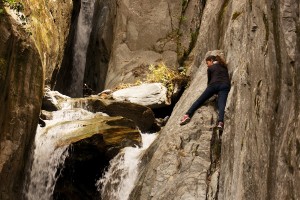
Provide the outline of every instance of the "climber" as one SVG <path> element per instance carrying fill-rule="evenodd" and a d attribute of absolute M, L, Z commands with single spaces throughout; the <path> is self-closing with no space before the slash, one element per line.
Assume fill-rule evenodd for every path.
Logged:
<path fill-rule="evenodd" d="M 206 63 L 208 68 L 207 70 L 208 82 L 207 87 L 200 97 L 194 102 L 190 108 L 183 117 L 180 122 L 180 125 L 184 125 L 188 123 L 191 119 L 191 118 L 194 113 L 199 107 L 203 105 L 203 103 L 215 94 L 218 94 L 218 112 L 219 110 L 217 126 L 218 130 L 223 130 L 224 126 L 224 116 L 226 103 L 229 91 L 231 86 L 227 67 L 226 63 L 222 60 L 220 56 L 209 55 L 206 59 Z"/>

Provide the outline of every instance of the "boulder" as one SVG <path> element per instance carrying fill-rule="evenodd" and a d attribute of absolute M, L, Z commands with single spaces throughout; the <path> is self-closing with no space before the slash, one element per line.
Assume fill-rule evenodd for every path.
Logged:
<path fill-rule="evenodd" d="M 96 114 L 92 119 L 88 119 L 64 122 L 58 125 L 68 126 L 73 124 L 79 127 L 69 132 L 66 131 L 65 134 L 56 143 L 57 147 L 67 145 L 69 145 L 69 149 L 68 156 L 65 161 L 64 166 L 60 166 L 59 170 L 61 174 L 56 183 L 53 195 L 54 199 L 97 199 L 101 199 L 94 181 L 99 179 L 109 165 L 109 161 L 123 148 L 129 146 L 141 146 L 141 135 L 134 122 L 128 119 L 121 117 L 115 117 L 103 116 L 100 114 Z"/>
<path fill-rule="evenodd" d="M 159 83 L 146 83 L 148 84 L 143 84 L 136 86 L 131 87 L 115 91 L 112 94 L 113 99 L 117 101 L 127 101 L 133 103 L 134 103 L 152 108 L 156 108 L 165 107 L 166 105 L 170 105 L 170 101 L 167 96 L 167 89 L 163 84 Z"/>
<path fill-rule="evenodd" d="M 61 101 L 59 104 L 60 107 L 83 108 L 89 111 L 94 112 L 102 112 L 107 114 L 110 116 L 122 116 L 131 120 L 135 123 L 142 132 L 155 132 L 159 130 L 159 128 L 156 123 L 154 114 L 152 110 L 148 107 L 133 103 L 123 101 L 121 102 L 109 99 L 102 99 L 97 96 L 90 96 L 92 97 L 80 98 L 75 98 L 65 99 L 65 101 Z"/>
<path fill-rule="evenodd" d="M 79 128 L 64 135 L 58 140 L 57 145 L 58 146 L 70 145 L 75 143 L 92 137 L 96 134 L 100 134 L 103 139 L 101 146 L 106 147 L 112 147 L 120 149 L 126 146 L 140 145 L 141 139 L 139 131 L 136 127 L 135 123 L 128 119 L 118 116 L 115 117 L 103 116 L 99 114 L 94 117 L 95 118 L 90 119 L 75 121 L 70 121 L 66 123 L 71 124 L 73 123 L 80 126 Z M 66 124 L 65 122 L 62 123 Z"/>

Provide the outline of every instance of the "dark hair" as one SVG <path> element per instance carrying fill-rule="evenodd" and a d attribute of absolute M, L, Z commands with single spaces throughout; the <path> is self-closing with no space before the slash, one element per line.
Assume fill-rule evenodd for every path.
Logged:
<path fill-rule="evenodd" d="M 225 61 L 224 62 L 224 58 L 223 60 L 219 55 L 215 56 L 213 55 L 209 55 L 206 59 L 206 61 L 215 61 L 219 62 L 222 66 L 227 67 L 227 65 Z"/>

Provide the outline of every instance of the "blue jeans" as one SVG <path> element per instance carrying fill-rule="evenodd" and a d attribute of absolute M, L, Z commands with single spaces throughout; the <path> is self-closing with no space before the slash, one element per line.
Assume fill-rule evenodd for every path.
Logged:
<path fill-rule="evenodd" d="M 230 90 L 230 85 L 226 83 L 215 83 L 215 84 L 208 86 L 206 89 L 198 99 L 194 102 L 190 108 L 190 109 L 185 113 L 191 117 L 198 108 L 202 106 L 204 102 L 213 96 L 214 94 L 218 94 L 218 109 L 219 111 L 218 122 L 224 122 L 224 118 L 226 102 L 227 100 L 228 94 Z"/>

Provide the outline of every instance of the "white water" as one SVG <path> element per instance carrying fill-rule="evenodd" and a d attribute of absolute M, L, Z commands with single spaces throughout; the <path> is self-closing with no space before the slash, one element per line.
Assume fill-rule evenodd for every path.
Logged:
<path fill-rule="evenodd" d="M 67 146 L 57 147 L 57 143 L 60 138 L 65 134 L 67 134 L 73 131 L 79 127 L 79 125 L 75 123 L 63 123 L 69 121 L 73 121 L 92 118 L 95 114 L 82 109 L 76 109 L 72 110 L 61 110 L 53 112 L 53 120 L 45 120 L 46 124 L 46 127 L 38 127 L 35 139 L 35 149 L 33 157 L 33 163 L 30 175 L 30 181 L 27 193 L 26 195 L 28 200 L 35 200 L 39 199 L 46 200 L 52 199 L 55 184 L 59 174 L 57 171 L 59 165 L 63 165 L 66 157 L 68 157 Z"/>
<path fill-rule="evenodd" d="M 78 19 L 74 49 L 73 69 L 71 73 L 73 79 L 72 88 L 70 88 L 69 94 L 73 94 L 74 96 L 81 97 L 82 93 L 84 74 L 86 62 L 86 58 L 87 48 L 89 43 L 91 30 L 92 30 L 92 25 L 94 10 L 95 0 L 82 0 L 81 3 L 81 7 Z"/>
<path fill-rule="evenodd" d="M 142 134 L 143 148 L 133 147 L 127 147 L 122 150 L 115 158 L 110 161 L 110 166 L 108 170 L 104 175 L 97 183 L 98 190 L 100 190 L 102 199 L 117 200 L 127 200 L 135 184 L 136 179 L 137 179 L 139 163 L 142 156 L 145 151 L 151 144 L 155 139 L 157 135 L 155 134 Z"/>

